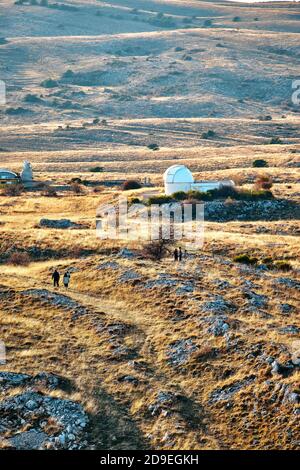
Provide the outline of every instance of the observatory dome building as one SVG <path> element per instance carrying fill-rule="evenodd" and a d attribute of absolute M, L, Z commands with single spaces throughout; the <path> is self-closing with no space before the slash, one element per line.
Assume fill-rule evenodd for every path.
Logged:
<path fill-rule="evenodd" d="M 3 183 L 13 183 L 19 181 L 19 176 L 15 173 L 7 169 L 1 169 L 0 167 L 0 184 Z"/>
<path fill-rule="evenodd" d="M 193 176 L 190 170 L 184 165 L 177 164 L 168 168 L 165 172 L 163 178 L 164 178 L 165 194 L 167 195 L 171 195 L 177 192 L 187 192 L 191 190 L 199 191 L 204 192 L 215 189 L 219 189 L 223 186 L 234 186 L 234 182 L 230 180 L 218 181 L 195 181 Z"/>
<path fill-rule="evenodd" d="M 186 166 L 182 165 L 173 165 L 166 170 L 164 174 L 165 194 L 170 195 L 176 192 L 181 191 L 187 192 L 191 189 L 191 185 L 195 182 L 192 174 L 190 170 Z"/>

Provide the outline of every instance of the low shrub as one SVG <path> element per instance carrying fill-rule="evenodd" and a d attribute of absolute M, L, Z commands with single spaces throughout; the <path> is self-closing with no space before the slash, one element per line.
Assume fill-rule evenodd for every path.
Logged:
<path fill-rule="evenodd" d="M 202 133 L 201 138 L 204 139 L 208 139 L 212 138 L 216 136 L 216 132 L 212 130 L 208 130 L 208 131 Z"/>
<path fill-rule="evenodd" d="M 151 196 L 148 200 L 148 204 L 150 205 L 154 204 L 161 205 L 170 203 L 175 202 L 172 196 L 161 195 L 159 196 Z"/>
<path fill-rule="evenodd" d="M 208 19 L 204 21 L 203 26 L 206 27 L 211 27 L 213 23 L 212 24 L 212 20 Z"/>
<path fill-rule="evenodd" d="M 93 167 L 88 170 L 91 172 L 96 173 L 103 172 L 103 167 L 97 166 L 95 167 Z"/>
<path fill-rule="evenodd" d="M 47 88 L 54 88 L 59 86 L 57 81 L 56 81 L 52 79 L 48 79 L 44 80 L 41 84 L 42 87 Z"/>
<path fill-rule="evenodd" d="M 7 184 L 2 187 L 1 188 L 1 195 L 11 197 L 20 196 L 22 193 L 24 189 L 23 185 L 18 183 L 14 183 L 16 184 Z"/>
<path fill-rule="evenodd" d="M 278 137 L 272 137 L 271 141 L 270 139 L 270 144 L 282 144 L 282 142 L 280 138 Z"/>
<path fill-rule="evenodd" d="M 287 272 L 291 271 L 293 269 L 289 262 L 282 261 L 275 261 L 273 265 L 275 269 L 282 271 Z"/>
<path fill-rule="evenodd" d="M 179 192 L 175 192 L 172 196 L 176 201 L 182 201 L 186 199 L 187 198 L 187 194 L 183 191 L 177 191 Z"/>
<path fill-rule="evenodd" d="M 252 165 L 255 169 L 256 168 L 268 167 L 268 162 L 266 160 L 262 159 L 257 159 L 253 161 Z"/>
<path fill-rule="evenodd" d="M 140 189 L 142 187 L 140 183 L 138 181 L 132 180 L 128 180 L 123 183 L 122 188 L 123 191 L 130 190 Z"/>
<path fill-rule="evenodd" d="M 70 185 L 71 190 L 76 194 L 79 195 L 84 194 L 84 190 L 81 184 L 76 182 L 74 182 L 74 183 Z"/>
<path fill-rule="evenodd" d="M 239 254 L 233 258 L 233 261 L 236 262 L 248 265 L 256 265 L 258 261 L 259 260 L 255 257 L 252 257 L 247 254 Z"/>
<path fill-rule="evenodd" d="M 24 101 L 27 103 L 36 104 L 41 103 L 42 100 L 36 95 L 34 94 L 28 94 L 24 97 Z"/>
<path fill-rule="evenodd" d="M 132 198 L 129 202 L 130 205 L 136 204 L 140 204 L 143 202 L 138 198 Z"/>
<path fill-rule="evenodd" d="M 151 150 L 155 150 L 153 151 L 159 150 L 159 145 L 155 143 L 150 143 L 148 146 L 148 148 Z"/>
<path fill-rule="evenodd" d="M 45 197 L 58 197 L 58 195 L 56 191 L 53 187 L 49 186 L 50 187 L 46 187 L 42 192 L 41 195 Z"/>

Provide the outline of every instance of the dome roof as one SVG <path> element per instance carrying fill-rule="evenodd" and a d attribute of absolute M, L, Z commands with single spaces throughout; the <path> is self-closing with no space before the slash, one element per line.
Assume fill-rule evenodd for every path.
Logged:
<path fill-rule="evenodd" d="M 164 179 L 165 183 L 192 183 L 195 181 L 191 172 L 186 166 L 182 165 L 173 165 L 166 170 L 164 174 Z"/>
<path fill-rule="evenodd" d="M 15 173 L 7 169 L 1 169 L 0 167 L 0 179 L 13 179 L 18 178 L 18 175 Z"/>

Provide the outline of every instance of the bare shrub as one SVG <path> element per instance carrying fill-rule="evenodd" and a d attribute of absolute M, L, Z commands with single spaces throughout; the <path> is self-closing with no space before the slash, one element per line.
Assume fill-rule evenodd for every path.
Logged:
<path fill-rule="evenodd" d="M 258 190 L 268 190 L 272 188 L 273 184 L 273 182 L 271 176 L 267 175 L 260 175 L 256 178 L 255 183 L 255 188 Z"/>
<path fill-rule="evenodd" d="M 76 182 L 75 182 L 71 185 L 71 189 L 75 194 L 79 195 L 84 194 L 85 190 L 84 192 L 83 186 Z"/>
<path fill-rule="evenodd" d="M 24 188 L 21 184 L 17 184 L 7 184 L 3 187 L 1 191 L 1 195 L 11 197 L 20 196 L 22 193 L 24 189 Z"/>
<path fill-rule="evenodd" d="M 11 264 L 15 266 L 28 266 L 31 260 L 30 261 L 30 257 L 27 253 L 23 252 L 13 252 L 9 257 L 7 261 L 8 264 Z"/>
<path fill-rule="evenodd" d="M 169 253 L 169 246 L 171 242 L 170 240 L 165 240 L 161 239 L 159 240 L 151 241 L 151 242 L 143 246 L 142 252 L 142 256 L 145 258 L 155 261 L 159 261 Z"/>
<path fill-rule="evenodd" d="M 56 191 L 53 187 L 49 186 L 50 187 L 46 187 L 42 192 L 41 195 L 45 197 L 58 197 L 58 195 Z"/>

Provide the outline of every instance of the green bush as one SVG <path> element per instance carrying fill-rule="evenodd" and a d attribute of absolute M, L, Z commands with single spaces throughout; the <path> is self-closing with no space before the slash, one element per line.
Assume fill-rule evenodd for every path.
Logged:
<path fill-rule="evenodd" d="M 33 94 L 28 94 L 24 97 L 24 101 L 28 103 L 36 104 L 41 103 L 42 100 L 37 95 Z"/>
<path fill-rule="evenodd" d="M 270 140 L 270 144 L 282 144 L 282 142 L 280 138 L 278 137 L 274 137 Z"/>
<path fill-rule="evenodd" d="M 187 194 L 183 191 L 177 191 L 179 192 L 175 192 L 172 196 L 176 201 L 181 201 L 187 199 Z"/>
<path fill-rule="evenodd" d="M 268 167 L 268 162 L 266 160 L 262 159 L 257 159 L 253 161 L 252 166 L 256 168 Z"/>
<path fill-rule="evenodd" d="M 187 199 L 191 200 L 193 199 L 199 201 L 207 201 L 212 200 L 212 196 L 211 196 L 210 192 L 204 192 L 193 190 L 187 192 Z"/>
<path fill-rule="evenodd" d="M 204 139 L 208 139 L 212 138 L 216 136 L 216 132 L 212 130 L 208 130 L 208 131 L 202 133 L 201 138 Z"/>
<path fill-rule="evenodd" d="M 236 262 L 248 265 L 256 265 L 258 261 L 258 260 L 256 257 L 252 257 L 247 254 L 242 254 L 235 256 L 233 259 L 234 262 Z"/>
<path fill-rule="evenodd" d="M 44 80 L 41 84 L 42 87 L 47 88 L 54 88 L 59 86 L 57 81 L 56 81 L 52 79 L 48 79 Z"/>
<path fill-rule="evenodd" d="M 173 198 L 170 196 L 160 195 L 162 196 L 153 196 L 148 199 L 148 203 L 149 205 L 156 204 L 160 205 L 170 203 L 175 202 Z"/>
<path fill-rule="evenodd" d="M 103 172 L 103 167 L 97 166 L 95 167 L 93 167 L 88 170 L 91 172 L 96 173 Z"/>
<path fill-rule="evenodd" d="M 129 205 L 137 204 L 141 204 L 141 200 L 138 198 L 133 198 L 129 201 Z"/>
<path fill-rule="evenodd" d="M 149 149 L 152 150 L 159 150 L 159 145 L 155 143 L 150 143 L 148 146 Z"/>

